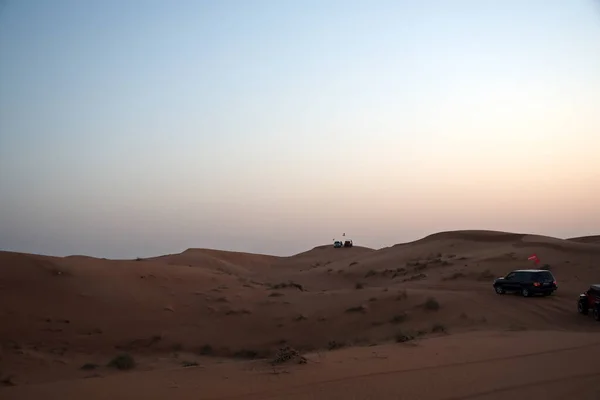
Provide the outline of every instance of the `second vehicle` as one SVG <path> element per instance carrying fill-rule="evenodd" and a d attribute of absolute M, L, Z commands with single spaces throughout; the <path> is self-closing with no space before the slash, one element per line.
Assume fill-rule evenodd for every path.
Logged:
<path fill-rule="evenodd" d="M 558 289 L 557 283 L 555 278 L 551 272 L 547 270 L 527 269 L 522 270 L 515 270 L 511 272 L 504 277 L 498 278 L 494 280 L 493 286 L 497 294 L 503 294 L 509 292 L 516 292 L 521 294 L 522 296 L 527 297 L 538 294 L 546 296 L 551 294 Z"/>

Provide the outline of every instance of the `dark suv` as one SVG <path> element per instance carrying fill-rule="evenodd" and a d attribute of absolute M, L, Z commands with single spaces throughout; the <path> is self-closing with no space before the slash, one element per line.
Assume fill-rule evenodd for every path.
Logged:
<path fill-rule="evenodd" d="M 516 270 L 511 272 L 504 277 L 498 278 L 494 280 L 493 286 L 497 294 L 503 294 L 507 292 L 518 292 L 525 297 L 537 294 L 548 295 L 552 294 L 558 288 L 556 280 L 550 271 L 544 270 L 526 269 L 528 270 Z"/>
<path fill-rule="evenodd" d="M 590 309 L 592 309 L 593 315 L 595 320 L 600 321 L 600 284 L 595 284 L 590 286 L 590 287 L 586 292 L 579 295 L 578 304 L 578 312 L 584 315 L 588 314 Z"/>

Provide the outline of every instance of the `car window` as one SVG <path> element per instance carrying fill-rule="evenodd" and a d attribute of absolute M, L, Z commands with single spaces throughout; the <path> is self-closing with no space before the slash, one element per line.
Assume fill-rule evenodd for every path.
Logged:
<path fill-rule="evenodd" d="M 512 280 L 515 278 L 515 273 L 509 273 L 505 278 L 505 279 Z"/>
<path fill-rule="evenodd" d="M 519 282 L 523 282 L 528 280 L 529 276 L 529 274 L 525 272 L 518 272 L 516 273 L 515 274 L 515 280 Z"/>
<path fill-rule="evenodd" d="M 540 281 L 553 281 L 554 279 L 553 275 L 550 272 L 546 271 L 542 271 L 544 272 L 539 272 L 535 273 L 534 279 Z"/>

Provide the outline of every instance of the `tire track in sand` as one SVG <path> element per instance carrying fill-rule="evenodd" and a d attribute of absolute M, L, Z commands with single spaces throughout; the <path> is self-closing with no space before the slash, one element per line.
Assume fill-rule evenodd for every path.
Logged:
<path fill-rule="evenodd" d="M 470 372 L 485 371 L 484 365 L 508 362 L 518 360 L 556 355 L 584 349 L 590 349 L 600 347 L 600 342 L 594 343 L 508 356 L 488 358 L 484 359 L 412 368 L 395 369 L 347 376 L 331 379 L 316 380 L 299 384 L 291 384 L 282 390 L 276 389 L 269 389 L 236 395 L 219 396 L 206 398 L 206 400 L 232 400 L 239 399 L 252 400 L 281 399 L 327 398 L 333 400 L 339 398 L 347 399 L 349 394 L 338 391 L 321 396 L 315 395 L 315 391 L 328 386 L 338 386 L 344 383 L 348 385 L 375 378 L 399 379 L 402 375 L 424 373 L 437 374 L 442 377 L 449 374 L 450 370 L 456 371 L 458 369 L 468 367 L 479 367 Z M 536 386 L 575 379 L 600 376 L 600 367 L 596 366 L 594 370 L 587 372 L 581 372 L 565 377 L 564 375 L 550 379 L 536 380 L 491 389 L 460 396 L 415 397 L 413 393 L 405 399 L 413 400 L 417 398 L 447 400 L 468 400 L 524 388 L 528 385 Z M 375 394 L 371 392 L 369 396 L 360 397 L 354 392 L 353 398 L 388 398 L 385 393 Z M 507 371 L 514 374 L 514 369 L 510 367 L 502 370 L 502 374 Z M 419 390 L 431 389 L 431 383 L 427 383 L 427 387 L 420 388 Z M 539 364 L 543 368 L 546 362 L 542 360 Z M 392 397 L 399 400 L 405 398 L 396 396 Z M 531 376 L 538 377 L 534 371 Z"/>

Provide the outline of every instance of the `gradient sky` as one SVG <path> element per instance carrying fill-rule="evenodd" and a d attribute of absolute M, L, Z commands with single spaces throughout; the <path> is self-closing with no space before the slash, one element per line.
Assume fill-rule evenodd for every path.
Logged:
<path fill-rule="evenodd" d="M 55 255 L 84 254 L 97 257 L 126 258 L 178 252 L 192 246 L 289 255 L 328 242 L 346 232 L 357 244 L 380 248 L 442 230 L 485 229 L 531 232 L 562 237 L 600 234 L 600 5 L 593 0 L 431 0 L 427 1 L 277 0 L 168 1 L 6 0 L 0 8 L 0 249 Z"/>

